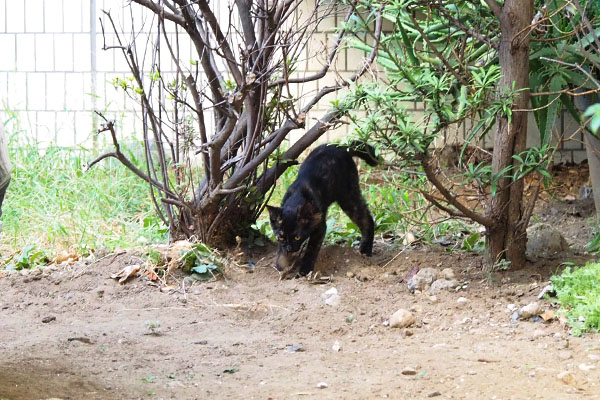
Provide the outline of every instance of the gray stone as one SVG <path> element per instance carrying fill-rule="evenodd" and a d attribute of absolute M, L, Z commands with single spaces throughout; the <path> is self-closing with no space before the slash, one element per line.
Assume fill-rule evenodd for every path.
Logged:
<path fill-rule="evenodd" d="M 389 322 L 390 327 L 395 328 L 404 328 L 409 326 L 413 324 L 416 320 L 415 316 L 407 310 L 403 309 L 399 309 L 390 317 Z"/>
<path fill-rule="evenodd" d="M 430 286 L 429 291 L 431 293 L 435 293 L 447 290 L 451 290 L 456 288 L 456 287 L 460 285 L 460 283 L 456 280 L 438 279 Z"/>
<path fill-rule="evenodd" d="M 413 376 L 417 374 L 417 370 L 414 368 L 410 367 L 406 367 L 401 371 L 402 375 L 411 376 Z"/>
<path fill-rule="evenodd" d="M 538 302 L 533 302 L 521 308 L 518 312 L 518 318 L 522 320 L 525 320 L 538 315 L 542 313 L 543 311 L 541 304 Z"/>
<path fill-rule="evenodd" d="M 434 268 L 424 268 L 420 270 L 406 282 L 408 286 L 411 291 L 418 290 L 424 290 L 429 288 L 433 282 L 437 280 L 440 274 L 438 270 Z"/>
<path fill-rule="evenodd" d="M 441 277 L 447 280 L 453 280 L 455 279 L 455 275 L 453 269 L 451 268 L 446 268 L 441 271 Z"/>
<path fill-rule="evenodd" d="M 549 224 L 545 223 L 539 223 L 531 226 L 527 229 L 527 235 L 528 239 L 526 249 L 526 256 L 531 258 L 536 257 L 546 258 L 557 254 L 568 249 L 568 245 L 561 233 Z"/>

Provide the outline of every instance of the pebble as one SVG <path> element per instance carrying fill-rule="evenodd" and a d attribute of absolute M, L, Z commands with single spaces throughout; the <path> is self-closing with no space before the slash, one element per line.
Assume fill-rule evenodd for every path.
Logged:
<path fill-rule="evenodd" d="M 588 357 L 590 360 L 595 361 L 599 361 L 600 359 L 600 355 L 596 354 L 589 354 Z"/>
<path fill-rule="evenodd" d="M 413 376 L 417 374 L 417 370 L 415 368 L 409 367 L 405 367 L 401 372 L 402 375 L 411 376 Z"/>
<path fill-rule="evenodd" d="M 333 351 L 338 352 L 341 350 L 341 344 L 336 340 L 333 345 L 332 348 Z"/>
<path fill-rule="evenodd" d="M 423 290 L 429 288 L 432 284 L 438 278 L 440 273 L 437 269 L 433 268 L 422 268 L 413 276 L 406 282 L 408 286 L 410 291 L 419 290 Z"/>
<path fill-rule="evenodd" d="M 469 300 L 467 298 L 463 297 L 459 297 L 457 300 L 457 303 L 462 304 L 464 304 L 468 302 Z"/>
<path fill-rule="evenodd" d="M 320 382 L 315 386 L 320 389 L 328 388 L 328 384 L 325 382 Z"/>
<path fill-rule="evenodd" d="M 446 290 L 451 290 L 459 286 L 461 284 L 456 280 L 439 279 L 435 281 L 434 281 L 429 288 L 429 292 L 431 293 L 435 293 Z"/>
<path fill-rule="evenodd" d="M 324 300 L 325 298 L 325 304 L 332 306 L 336 306 L 340 304 L 341 297 L 338 294 L 338 290 L 334 287 L 333 287 L 324 292 L 321 296 Z"/>
<path fill-rule="evenodd" d="M 353 278 L 355 277 L 355 273 L 351 271 L 348 271 L 346 274 L 347 277 L 349 278 Z"/>
<path fill-rule="evenodd" d="M 47 316 L 42 319 L 42 323 L 48 323 L 56 320 L 56 317 L 54 316 Z"/>
<path fill-rule="evenodd" d="M 579 364 L 578 368 L 583 371 L 587 372 L 591 370 L 596 369 L 596 367 L 595 365 L 587 364 L 581 363 L 583 364 Z"/>
<path fill-rule="evenodd" d="M 395 328 L 404 328 L 409 326 L 413 324 L 416 320 L 415 316 L 407 310 L 403 309 L 399 309 L 390 317 L 389 322 L 390 327 Z"/>
<path fill-rule="evenodd" d="M 518 306 L 514 304 L 513 305 L 512 303 L 507 305 L 507 311 L 511 313 L 516 311 L 518 310 Z"/>
<path fill-rule="evenodd" d="M 536 316 L 542 313 L 542 307 L 540 303 L 538 302 L 533 302 L 521 308 L 518 312 L 519 319 L 524 320 L 528 319 L 531 317 Z"/>
<path fill-rule="evenodd" d="M 441 271 L 441 275 L 444 279 L 449 280 L 453 280 L 455 279 L 455 275 L 453 269 L 451 268 L 446 268 Z"/>
<path fill-rule="evenodd" d="M 565 361 L 570 359 L 573 358 L 573 353 L 570 351 L 563 350 L 558 352 L 558 356 L 559 360 Z"/>
<path fill-rule="evenodd" d="M 427 394 L 427 398 L 428 396 L 429 398 L 441 396 L 441 393 L 438 391 L 433 391 L 435 392 L 431 392 Z"/>
<path fill-rule="evenodd" d="M 575 377 L 573 373 L 569 371 L 562 371 L 557 375 L 557 379 L 558 379 L 564 383 L 570 385 L 574 385 L 575 383 Z"/>

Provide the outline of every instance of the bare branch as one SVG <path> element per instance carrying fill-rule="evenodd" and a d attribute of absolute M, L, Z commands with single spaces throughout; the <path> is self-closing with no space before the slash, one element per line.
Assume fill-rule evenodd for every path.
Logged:
<path fill-rule="evenodd" d="M 502 13 L 502 9 L 499 3 L 495 0 L 485 0 L 485 2 L 490 8 L 494 14 L 498 19 L 500 18 Z"/>

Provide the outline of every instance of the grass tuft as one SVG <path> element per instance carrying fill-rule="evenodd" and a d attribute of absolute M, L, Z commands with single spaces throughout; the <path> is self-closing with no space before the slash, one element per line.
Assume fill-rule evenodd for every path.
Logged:
<path fill-rule="evenodd" d="M 593 331 L 598 332 L 600 329 L 600 263 L 589 263 L 582 267 L 574 269 L 567 267 L 562 274 L 552 276 L 551 280 L 557 295 L 558 302 L 567 319 L 567 323 L 571 326 L 573 335 L 579 336 L 586 331 Z"/>

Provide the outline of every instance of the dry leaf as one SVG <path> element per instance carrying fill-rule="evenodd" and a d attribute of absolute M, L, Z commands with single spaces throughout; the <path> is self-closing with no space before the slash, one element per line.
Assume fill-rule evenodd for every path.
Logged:
<path fill-rule="evenodd" d="M 122 270 L 115 274 L 112 274 L 111 277 L 113 279 L 118 279 L 119 277 L 119 283 L 122 284 L 129 278 L 135 275 L 140 269 L 140 265 L 136 264 L 132 265 L 129 265 L 123 268 Z"/>
<path fill-rule="evenodd" d="M 159 279 L 158 275 L 153 271 L 149 270 L 148 269 L 145 273 L 145 274 L 148 278 L 151 281 L 155 281 Z"/>
<path fill-rule="evenodd" d="M 160 288 L 160 292 L 167 293 L 171 291 L 175 291 L 179 289 L 178 285 L 167 285 Z"/>
<path fill-rule="evenodd" d="M 554 317 L 554 312 L 551 310 L 547 310 L 543 312 L 545 313 L 540 314 L 540 316 L 544 321 L 548 321 L 553 319 Z"/>
<path fill-rule="evenodd" d="M 76 261 L 79 259 L 78 255 L 70 253 L 64 250 L 62 250 L 56 257 L 53 261 L 54 263 L 59 264 L 65 262 L 71 262 Z"/>

